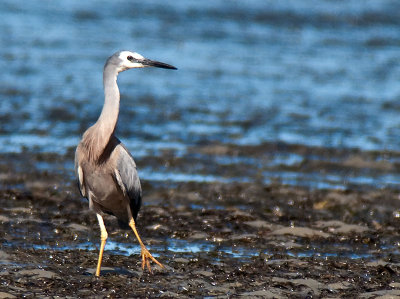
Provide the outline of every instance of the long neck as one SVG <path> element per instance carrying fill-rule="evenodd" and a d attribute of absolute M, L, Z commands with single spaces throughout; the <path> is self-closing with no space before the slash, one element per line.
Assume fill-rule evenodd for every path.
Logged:
<path fill-rule="evenodd" d="M 111 67 L 105 66 L 103 74 L 103 81 L 105 98 L 102 111 L 96 123 L 85 132 L 82 141 L 86 148 L 90 159 L 97 160 L 102 156 L 113 134 L 117 123 L 119 111 L 120 95 L 117 83 L 117 78 L 118 72 Z"/>
<path fill-rule="evenodd" d="M 119 111 L 120 97 L 119 90 L 117 84 L 117 76 L 118 74 L 115 69 L 109 68 L 106 66 L 103 73 L 103 80 L 104 92 L 105 98 L 103 108 L 100 116 L 96 123 L 98 127 L 99 132 L 103 140 L 108 142 L 115 129 L 117 123 Z"/>

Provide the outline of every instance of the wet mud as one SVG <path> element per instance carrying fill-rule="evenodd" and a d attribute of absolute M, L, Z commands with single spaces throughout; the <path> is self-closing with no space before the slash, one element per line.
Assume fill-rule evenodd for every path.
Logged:
<path fill-rule="evenodd" d="M 105 297 L 112 298 L 129 297 L 152 298 L 195 297 L 235 298 L 241 296 L 252 298 L 381 298 L 400 296 L 400 256 L 399 247 L 400 207 L 399 192 L 395 188 L 367 186 L 318 189 L 286 185 L 279 182 L 266 183 L 261 181 L 245 182 L 236 181 L 224 182 L 175 182 L 143 180 L 144 203 L 138 218 L 138 230 L 149 249 L 166 268 L 162 269 L 153 264 L 153 274 L 141 270 L 140 248 L 132 232 L 119 229 L 114 217 L 105 217 L 109 235 L 100 279 L 93 276 L 97 260 L 100 233 L 95 215 L 88 208 L 87 202 L 79 196 L 70 170 L 61 168 L 72 156 L 22 154 L 9 156 L 1 161 L 0 221 L 1 225 L 0 274 L 0 298 L 41 297 Z M 351 152 L 346 154 L 334 150 L 310 149 L 321 156 L 346 156 L 347 168 L 356 172 L 362 167 L 372 169 L 379 173 L 392 166 L 373 161 L 376 153 Z M 240 156 L 240 150 L 255 156 L 273 148 L 225 148 L 217 147 L 200 147 L 195 150 L 213 156 L 234 154 Z M 344 168 L 342 164 L 315 162 L 301 165 L 305 172 L 319 169 Z M 185 159 L 176 158 L 167 153 L 159 158 L 165 165 L 186 168 Z M 139 165 L 150 166 L 159 162 L 139 158 Z M 44 161 L 51 163 L 53 171 L 43 168 Z M 301 155 L 304 149 L 291 148 Z M 236 171 L 227 167 L 217 171 Z"/>

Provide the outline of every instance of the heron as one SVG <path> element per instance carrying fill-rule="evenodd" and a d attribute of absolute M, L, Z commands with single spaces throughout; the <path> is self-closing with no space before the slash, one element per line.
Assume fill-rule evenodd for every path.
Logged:
<path fill-rule="evenodd" d="M 141 247 L 142 269 L 144 270 L 146 265 L 150 273 L 152 272 L 150 264 L 150 260 L 163 268 L 162 264 L 153 257 L 140 238 L 135 222 L 141 205 L 142 197 L 142 191 L 135 161 L 127 149 L 115 135 L 115 131 L 118 119 L 120 102 L 120 95 L 117 83 L 117 77 L 120 72 L 134 68 L 154 67 L 177 70 L 177 68 L 171 65 L 157 61 L 148 59 L 135 52 L 127 51 L 119 51 L 108 58 L 104 66 L 103 72 L 104 104 L 97 122 L 85 131 L 75 153 L 75 170 L 81 195 L 88 200 L 90 209 L 96 213 L 101 233 L 101 243 L 95 276 L 100 276 L 102 258 L 108 235 L 103 218 L 105 214 L 115 215 L 121 227 L 132 229 Z"/>

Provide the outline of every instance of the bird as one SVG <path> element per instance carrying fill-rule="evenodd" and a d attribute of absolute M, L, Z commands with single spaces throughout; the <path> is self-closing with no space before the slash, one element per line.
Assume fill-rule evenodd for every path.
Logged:
<path fill-rule="evenodd" d="M 99 254 L 95 276 L 100 277 L 102 258 L 108 235 L 103 218 L 105 214 L 115 215 L 121 227 L 132 229 L 141 247 L 142 269 L 145 270 L 145 264 L 151 274 L 150 260 L 163 268 L 162 264 L 153 257 L 140 238 L 136 225 L 136 218 L 142 203 L 142 190 L 135 161 L 129 151 L 115 135 L 119 112 L 120 96 L 117 80 L 118 73 L 134 68 L 155 67 L 176 70 L 177 68 L 168 64 L 145 58 L 138 53 L 129 51 L 118 51 L 107 59 L 103 71 L 104 104 L 100 115 L 96 122 L 85 131 L 76 149 L 75 156 L 75 171 L 81 196 L 88 200 L 90 209 L 95 212 L 100 227 L 101 241 Z"/>

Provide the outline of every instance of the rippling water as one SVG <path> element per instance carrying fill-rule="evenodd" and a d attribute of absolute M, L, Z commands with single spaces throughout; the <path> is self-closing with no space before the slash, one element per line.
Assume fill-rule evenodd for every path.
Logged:
<path fill-rule="evenodd" d="M 118 135 L 137 157 L 153 156 L 157 150 L 172 150 L 179 154 L 187 151 L 187 147 L 216 142 L 241 145 L 284 142 L 290 144 L 336 148 L 358 148 L 362 150 L 400 150 L 400 63 L 400 2 L 387 0 L 373 1 L 267 1 L 263 0 L 241 1 L 127 1 L 20 1 L 3 0 L 0 11 L 0 68 L 0 152 L 5 153 L 24 151 L 64 153 L 75 146 L 84 130 L 96 121 L 103 103 L 102 68 L 106 58 L 119 49 L 134 50 L 147 57 L 175 65 L 179 70 L 175 72 L 158 69 L 132 70 L 118 76 L 122 99 Z"/>

